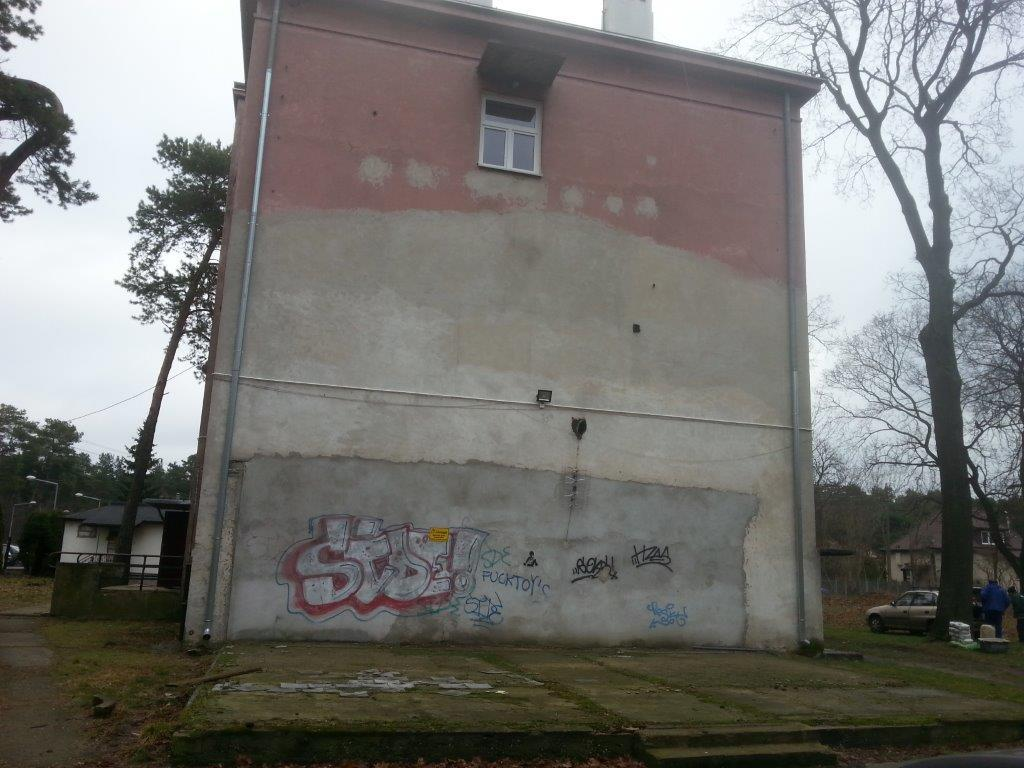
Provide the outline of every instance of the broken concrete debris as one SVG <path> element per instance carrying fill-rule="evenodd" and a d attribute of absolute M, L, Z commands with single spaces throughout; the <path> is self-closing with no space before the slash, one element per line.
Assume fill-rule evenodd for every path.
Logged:
<path fill-rule="evenodd" d="M 222 682 L 213 686 L 213 692 L 250 692 L 280 694 L 296 693 L 331 694 L 347 697 L 369 697 L 370 692 L 399 693 L 421 687 L 435 687 L 447 695 L 467 695 L 473 691 L 493 690 L 491 684 L 466 680 L 461 680 L 453 676 L 435 677 L 419 680 L 409 679 L 396 672 L 371 669 L 357 673 L 356 677 L 338 682 L 302 682 L 256 683 Z"/>

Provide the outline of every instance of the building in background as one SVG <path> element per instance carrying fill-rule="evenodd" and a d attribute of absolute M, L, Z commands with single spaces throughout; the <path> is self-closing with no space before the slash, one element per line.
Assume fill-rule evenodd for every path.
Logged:
<path fill-rule="evenodd" d="M 247 83 L 238 87 L 233 179 L 203 420 L 186 638 L 408 641 L 702 644 L 784 647 L 822 635 L 809 463 L 809 413 L 794 424 L 794 403 L 808 400 L 799 112 L 819 84 L 801 75 L 652 42 L 649 1 L 609 0 L 602 32 L 445 0 L 330 0 L 281 4 L 278 22 L 273 0 L 242 1 Z M 258 215 L 249 229 L 256 166 L 262 172 Z"/>
<path fill-rule="evenodd" d="M 940 513 L 936 512 L 891 545 L 889 549 L 889 578 L 915 586 L 935 588 L 939 585 L 942 563 L 942 522 Z M 974 556 L 973 581 L 975 586 L 983 586 L 992 577 L 1006 586 L 1017 582 L 1015 571 L 997 549 L 988 522 L 981 513 L 976 513 L 973 522 Z M 1009 547 L 1016 552 L 1021 552 L 1021 536 L 1007 524 L 1000 529 Z"/>
<path fill-rule="evenodd" d="M 176 588 L 181 586 L 189 509 L 189 502 L 176 499 L 145 499 L 138 509 L 130 554 L 129 576 L 143 576 L 145 581 L 156 582 L 158 574 L 161 586 Z M 124 503 L 115 503 L 94 508 L 64 513 L 64 526 L 59 563 L 103 564 L 116 561 L 116 542 L 123 512 Z"/>

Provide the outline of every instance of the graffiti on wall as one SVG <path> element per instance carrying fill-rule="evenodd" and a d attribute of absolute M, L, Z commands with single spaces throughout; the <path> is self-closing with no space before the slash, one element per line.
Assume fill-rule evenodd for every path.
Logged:
<path fill-rule="evenodd" d="M 540 576 L 527 576 L 504 571 L 493 571 L 484 569 L 481 574 L 481 580 L 486 583 L 490 583 L 509 588 L 518 593 L 522 593 L 532 597 L 537 596 L 547 598 L 550 590 L 550 585 L 543 581 Z"/>
<path fill-rule="evenodd" d="M 385 528 L 381 519 L 348 515 L 328 515 L 310 520 L 310 538 L 297 542 L 284 553 L 278 567 L 278 582 L 289 586 L 289 612 L 301 614 L 316 621 L 323 621 L 348 611 L 361 620 L 368 620 L 382 613 L 404 616 L 438 613 L 457 599 L 471 594 L 486 532 L 470 528 L 414 528 L 410 522 Z"/>
<path fill-rule="evenodd" d="M 587 558 L 583 557 L 578 559 L 572 573 L 572 583 L 594 579 L 602 581 L 614 580 L 618 578 L 613 555 L 600 557 L 591 556 Z"/>
<path fill-rule="evenodd" d="M 634 552 L 631 558 L 632 563 L 636 568 L 640 568 L 651 565 L 659 565 L 672 572 L 671 564 L 672 560 L 670 555 L 668 546 L 660 547 L 653 545 L 633 545 Z"/>
<path fill-rule="evenodd" d="M 487 629 L 492 628 L 502 623 L 503 619 L 502 613 L 503 605 L 499 595 L 495 594 L 493 599 L 487 595 L 476 595 L 466 598 L 464 610 L 466 614 L 471 615 L 473 624 L 476 628 Z"/>
<path fill-rule="evenodd" d="M 647 609 L 651 614 L 649 629 L 655 629 L 660 626 L 676 626 L 680 628 L 685 627 L 688 620 L 687 609 L 684 605 L 681 609 L 677 609 L 674 603 L 667 603 L 661 608 L 657 602 L 652 602 L 647 605 Z"/>
<path fill-rule="evenodd" d="M 537 567 L 539 564 L 537 559 L 536 559 L 534 551 L 531 550 L 523 564 L 526 567 Z"/>
<path fill-rule="evenodd" d="M 510 547 L 505 547 L 502 549 L 491 548 L 483 551 L 481 561 L 484 568 L 492 569 L 498 566 L 503 565 L 511 567 L 510 556 Z"/>

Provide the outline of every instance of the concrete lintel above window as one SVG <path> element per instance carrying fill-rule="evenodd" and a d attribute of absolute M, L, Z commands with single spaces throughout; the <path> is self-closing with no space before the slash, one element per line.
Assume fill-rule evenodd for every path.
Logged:
<path fill-rule="evenodd" d="M 512 89 L 524 88 L 545 90 L 550 87 L 565 61 L 565 56 L 541 50 L 494 41 L 489 41 L 478 66 L 478 72 L 483 79 L 496 86 Z"/>

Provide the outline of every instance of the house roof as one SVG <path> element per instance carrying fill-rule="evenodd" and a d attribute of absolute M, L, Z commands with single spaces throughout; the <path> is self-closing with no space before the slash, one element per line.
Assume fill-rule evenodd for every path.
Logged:
<path fill-rule="evenodd" d="M 121 519 L 124 504 L 112 504 L 97 508 L 68 513 L 63 516 L 67 520 L 77 520 L 84 524 L 101 527 L 120 527 Z M 163 518 L 160 511 L 155 506 L 143 505 L 137 511 L 135 524 L 139 525 L 147 523 L 163 523 Z"/>
<path fill-rule="evenodd" d="M 889 551 L 942 550 L 942 527 L 941 512 L 935 514 L 914 528 L 905 535 L 891 544 Z M 1018 533 L 1003 527 L 1003 534 L 1011 548 L 1016 550 L 1020 548 L 1021 538 Z M 989 530 L 987 518 L 981 512 L 975 512 L 973 519 L 973 528 L 975 532 Z"/>
<path fill-rule="evenodd" d="M 457 0 L 333 0 L 363 6 L 388 6 L 388 12 L 410 16 L 431 17 L 476 30 L 480 35 L 492 37 L 498 34 L 510 42 L 525 43 L 541 48 L 561 49 L 569 45 L 579 45 L 620 55 L 630 55 L 664 65 L 678 67 L 681 76 L 697 68 L 732 81 L 745 81 L 791 93 L 798 108 L 818 94 L 821 83 L 817 78 L 789 70 L 587 27 L 534 17 Z M 240 0 L 244 64 L 247 78 L 254 24 L 258 0 Z"/>

